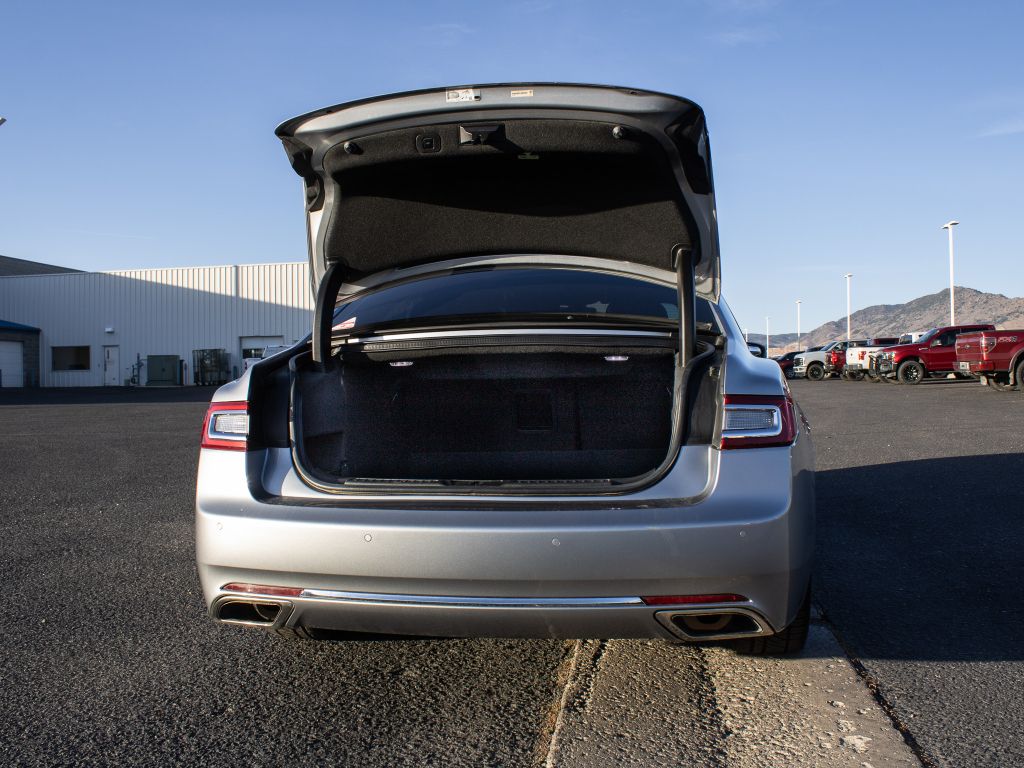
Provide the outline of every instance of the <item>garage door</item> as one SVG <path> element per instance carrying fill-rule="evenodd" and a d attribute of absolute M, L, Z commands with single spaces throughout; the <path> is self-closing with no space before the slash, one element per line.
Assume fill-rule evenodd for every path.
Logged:
<path fill-rule="evenodd" d="M 24 383 L 23 352 L 23 342 L 0 341 L 0 384 L 4 387 L 22 387 Z"/>

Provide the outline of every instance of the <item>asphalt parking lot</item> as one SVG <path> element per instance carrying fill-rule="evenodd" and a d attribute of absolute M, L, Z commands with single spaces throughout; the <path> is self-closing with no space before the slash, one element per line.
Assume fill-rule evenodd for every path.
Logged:
<path fill-rule="evenodd" d="M 290 643 L 256 632 L 214 625 L 206 618 L 193 565 L 192 498 L 199 429 L 209 390 L 0 393 L 0 516 L 0 568 L 8 600 L 0 635 L 0 755 L 5 764 L 436 765 L 710 765 L 1011 765 L 1024 763 L 1024 645 L 1017 587 L 1022 578 L 1024 395 L 985 390 L 973 383 L 937 381 L 913 387 L 834 381 L 796 382 L 792 389 L 813 425 L 818 458 L 819 554 L 816 590 L 820 612 L 807 651 L 796 659 L 755 661 L 719 648 L 674 647 L 655 642 L 457 641 Z"/>

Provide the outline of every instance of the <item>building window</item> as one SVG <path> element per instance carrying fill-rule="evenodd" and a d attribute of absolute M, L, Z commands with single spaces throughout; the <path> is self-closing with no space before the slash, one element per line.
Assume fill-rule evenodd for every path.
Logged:
<path fill-rule="evenodd" d="M 90 370 L 90 346 L 64 346 L 64 347 L 51 347 L 52 357 L 52 371 L 60 371 Z"/>

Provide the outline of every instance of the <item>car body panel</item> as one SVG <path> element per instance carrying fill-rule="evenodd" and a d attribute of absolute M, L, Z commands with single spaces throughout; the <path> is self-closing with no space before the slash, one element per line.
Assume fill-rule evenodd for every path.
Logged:
<path fill-rule="evenodd" d="M 383 508 L 354 500 L 345 506 L 287 497 L 261 498 L 223 479 L 243 475 L 246 462 L 260 459 L 243 453 L 202 451 L 198 483 L 207 493 L 197 500 L 197 552 L 204 593 L 209 605 L 222 595 L 225 583 L 240 582 L 355 592 L 463 597 L 603 597 L 673 594 L 739 593 L 777 630 L 793 619 L 809 574 L 813 552 L 813 451 L 806 432 L 793 446 L 750 451 L 717 451 L 713 491 L 696 500 L 639 504 L 606 499 L 573 500 L 434 499 Z M 317 626 L 345 629 L 356 612 L 360 631 L 448 634 L 436 628 L 427 633 L 401 604 L 379 605 L 371 612 L 342 603 L 334 606 L 329 622 L 321 615 Z M 663 636 L 650 607 L 599 608 L 609 625 L 596 635 L 589 626 L 596 616 L 572 612 L 542 631 L 540 636 L 614 636 L 625 631 L 617 612 L 639 613 L 644 631 L 620 636 Z M 511 634 L 523 609 L 495 609 L 489 614 L 505 618 L 493 625 L 459 626 L 457 634 Z M 537 608 L 519 631 L 533 637 L 546 608 Z M 304 621 L 301 611 L 290 618 L 293 623 Z"/>

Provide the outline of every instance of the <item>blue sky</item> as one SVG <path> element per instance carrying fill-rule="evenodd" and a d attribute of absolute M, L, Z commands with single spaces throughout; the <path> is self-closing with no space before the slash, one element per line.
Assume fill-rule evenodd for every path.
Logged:
<path fill-rule="evenodd" d="M 318 107 L 386 92 L 476 82 L 555 80 L 619 84 L 678 93 L 700 102 L 708 113 L 715 165 L 726 294 L 742 324 L 760 332 L 770 314 L 773 332 L 795 330 L 795 299 L 803 299 L 803 330 L 846 313 L 844 272 L 853 271 L 853 306 L 904 301 L 949 285 L 944 221 L 957 218 L 957 284 L 1019 297 L 1024 291 L 1024 4 L 1014 2 L 799 2 L 783 0 L 682 0 L 650 3 L 569 1 L 312 3 L 58 3 L 5 1 L 0 9 L 0 113 L 10 121 L 0 128 L 0 254 L 88 269 L 279 261 L 305 259 L 301 190 L 272 131 L 281 120 Z"/>

